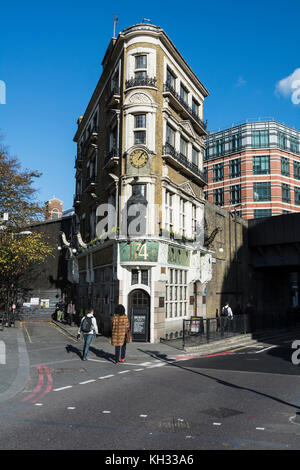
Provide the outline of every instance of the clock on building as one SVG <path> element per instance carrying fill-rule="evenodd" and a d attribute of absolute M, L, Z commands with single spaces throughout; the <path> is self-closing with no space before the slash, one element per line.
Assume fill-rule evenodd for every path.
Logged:
<path fill-rule="evenodd" d="M 130 160 L 131 165 L 135 167 L 136 168 L 141 168 L 145 166 L 147 164 L 148 160 L 148 156 L 147 152 L 141 149 L 135 149 L 130 155 L 129 162 Z"/>

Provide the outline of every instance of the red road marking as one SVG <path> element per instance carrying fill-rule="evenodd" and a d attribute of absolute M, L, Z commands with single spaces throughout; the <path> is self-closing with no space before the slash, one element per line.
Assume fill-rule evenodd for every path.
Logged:
<path fill-rule="evenodd" d="M 46 388 L 43 393 L 34 399 L 36 400 L 31 400 L 33 403 L 42 398 L 52 390 L 53 382 L 52 376 L 50 370 L 47 366 L 43 366 L 45 371 L 46 371 L 48 383 Z"/>
<path fill-rule="evenodd" d="M 234 353 L 234 351 L 230 350 L 228 351 L 226 351 L 218 353 L 207 355 L 201 357 L 211 357 L 223 355 L 228 354 Z"/>
<path fill-rule="evenodd" d="M 38 384 L 35 388 L 32 393 L 23 399 L 22 402 L 24 402 L 34 397 L 41 389 L 43 385 L 44 379 L 42 366 L 37 366 L 38 372 L 39 373 L 38 380 Z"/>

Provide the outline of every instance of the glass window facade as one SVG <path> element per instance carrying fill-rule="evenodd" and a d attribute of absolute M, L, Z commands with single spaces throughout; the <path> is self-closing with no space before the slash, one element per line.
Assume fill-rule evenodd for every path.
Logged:
<path fill-rule="evenodd" d="M 290 148 L 291 152 L 296 153 L 298 154 L 299 152 L 299 140 L 295 137 L 290 137 Z"/>
<path fill-rule="evenodd" d="M 217 163 L 219 164 L 215 164 L 213 167 L 214 182 L 223 181 L 224 177 L 224 164 L 222 163 Z"/>
<path fill-rule="evenodd" d="M 214 190 L 214 204 L 221 206 L 225 205 L 224 204 L 224 189 L 222 188 L 218 188 Z"/>
<path fill-rule="evenodd" d="M 300 180 L 300 163 L 299 161 L 295 161 L 293 162 L 294 178 Z"/>
<path fill-rule="evenodd" d="M 281 174 L 285 176 L 289 176 L 290 172 L 289 171 L 289 159 L 285 157 L 281 157 Z"/>
<path fill-rule="evenodd" d="M 265 148 L 269 147 L 269 131 L 267 130 L 256 130 L 252 131 L 252 144 L 253 148 Z"/>
<path fill-rule="evenodd" d="M 255 209 L 254 212 L 254 218 L 260 218 L 269 217 L 273 214 L 272 213 L 271 209 Z"/>
<path fill-rule="evenodd" d="M 253 183 L 253 197 L 255 201 L 270 201 L 271 199 L 271 186 L 270 182 L 257 182 Z"/>
<path fill-rule="evenodd" d="M 262 174 L 270 174 L 270 157 L 269 155 L 266 155 L 262 156 L 253 156 L 253 174 L 259 175 Z"/>
<path fill-rule="evenodd" d="M 235 185 L 230 186 L 230 204 L 237 204 L 241 202 L 241 185 L 239 184 Z"/>
<path fill-rule="evenodd" d="M 242 159 L 238 158 L 230 161 L 230 178 L 234 178 L 242 176 L 241 175 L 241 160 Z"/>
<path fill-rule="evenodd" d="M 283 183 L 282 186 L 282 201 L 288 203 L 290 203 L 290 185 L 288 184 Z"/>
<path fill-rule="evenodd" d="M 300 205 L 300 187 L 295 186 L 294 189 L 294 199 L 295 205 Z"/>

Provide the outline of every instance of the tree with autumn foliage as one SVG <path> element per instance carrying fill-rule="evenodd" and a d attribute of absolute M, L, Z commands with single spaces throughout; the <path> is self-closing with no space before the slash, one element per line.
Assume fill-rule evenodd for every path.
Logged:
<path fill-rule="evenodd" d="M 41 176 L 39 172 L 21 168 L 21 164 L 18 159 L 9 157 L 6 151 L 3 148 L 0 152 L 0 214 L 8 213 L 8 220 L 0 225 L 0 303 L 7 307 L 17 300 L 18 296 L 22 290 L 24 281 L 28 282 L 26 275 L 29 271 L 31 267 L 40 262 L 45 261 L 46 257 L 51 255 L 54 250 L 54 246 L 46 239 L 45 235 L 31 230 L 32 225 L 43 217 L 43 208 L 36 200 L 36 191 L 32 186 L 35 179 Z"/>

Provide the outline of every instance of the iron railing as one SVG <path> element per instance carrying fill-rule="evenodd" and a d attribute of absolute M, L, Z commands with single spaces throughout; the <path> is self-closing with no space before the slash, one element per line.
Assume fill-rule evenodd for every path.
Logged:
<path fill-rule="evenodd" d="M 198 113 L 191 108 L 188 104 L 176 91 L 171 85 L 170 83 L 165 83 L 163 87 L 163 91 L 166 92 L 170 92 L 174 97 L 189 114 L 199 123 L 204 130 L 206 130 L 207 126 L 207 122 L 205 122 L 199 117 Z"/>
<path fill-rule="evenodd" d="M 202 344 L 220 340 L 242 334 L 257 333 L 266 331 L 286 329 L 292 327 L 300 326 L 300 315 L 292 314 L 275 314 L 270 313 L 266 314 L 252 314 L 234 315 L 232 319 L 228 317 L 207 318 L 199 317 L 195 317 L 188 320 L 183 319 L 183 325 L 181 341 L 183 349 L 187 346 L 196 346 Z"/>
<path fill-rule="evenodd" d="M 171 156 L 185 167 L 190 170 L 198 176 L 207 184 L 207 177 L 203 171 L 201 171 L 195 163 L 189 161 L 186 156 L 179 152 L 175 150 L 175 148 L 168 143 L 166 143 L 163 147 L 163 155 L 171 155 Z"/>
<path fill-rule="evenodd" d="M 156 87 L 156 78 L 147 76 L 142 78 L 134 77 L 133 77 L 128 80 L 126 80 L 125 85 L 126 89 L 133 87 L 142 86 L 149 86 Z"/>

